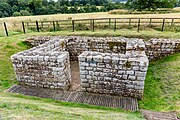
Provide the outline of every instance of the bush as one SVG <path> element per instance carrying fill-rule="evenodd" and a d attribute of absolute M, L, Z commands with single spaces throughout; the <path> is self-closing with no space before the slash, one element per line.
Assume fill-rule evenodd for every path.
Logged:
<path fill-rule="evenodd" d="M 26 10 L 21 10 L 20 13 L 22 16 L 30 16 L 31 14 Z"/>
<path fill-rule="evenodd" d="M 19 12 L 14 12 L 13 15 L 14 17 L 19 16 L 21 16 L 21 13 Z"/>

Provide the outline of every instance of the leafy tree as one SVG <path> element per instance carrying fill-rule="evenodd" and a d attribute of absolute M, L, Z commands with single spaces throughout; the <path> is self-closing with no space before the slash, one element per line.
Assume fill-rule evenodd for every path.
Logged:
<path fill-rule="evenodd" d="M 48 6 L 48 0 L 42 0 L 42 5 L 44 6 Z"/>
<path fill-rule="evenodd" d="M 1 4 L 0 2 L 0 10 L 2 14 L 2 16 L 7 17 L 11 16 L 12 15 L 12 11 L 11 6 L 7 3 L 2 2 Z"/>
<path fill-rule="evenodd" d="M 78 13 L 78 9 L 75 5 L 74 7 L 72 7 L 68 10 L 72 13 Z"/>
<path fill-rule="evenodd" d="M 11 4 L 11 7 L 15 5 L 18 6 L 18 0 L 7 0 L 7 2 L 10 6 Z"/>
<path fill-rule="evenodd" d="M 42 6 L 42 0 L 30 0 L 29 3 L 30 10 L 31 8 L 33 12 L 36 16 L 37 12 L 36 14 L 36 9 Z"/>
<path fill-rule="evenodd" d="M 36 14 L 39 15 L 43 15 L 48 14 L 48 9 L 44 6 L 41 7 L 36 9 Z"/>
<path fill-rule="evenodd" d="M 80 7 L 78 11 L 78 13 L 86 13 L 85 9 L 82 7 Z"/>
<path fill-rule="evenodd" d="M 103 5 L 100 9 L 101 12 L 106 12 L 107 10 Z"/>
<path fill-rule="evenodd" d="M 84 8 L 84 9 L 86 12 L 87 13 L 91 12 L 90 5 L 91 4 L 86 4 Z"/>
<path fill-rule="evenodd" d="M 142 10 L 156 10 L 158 8 L 173 8 L 175 4 L 177 1 L 178 0 L 128 0 L 126 4 L 129 9 L 141 11 Z"/>
<path fill-rule="evenodd" d="M 16 5 L 13 5 L 12 9 L 12 13 L 17 12 L 18 12 L 19 9 L 18 8 Z"/>
<path fill-rule="evenodd" d="M 91 5 L 90 7 L 90 11 L 93 12 L 98 12 L 99 10 L 95 5 Z"/>
<path fill-rule="evenodd" d="M 57 12 L 56 13 L 56 9 L 53 5 L 49 5 L 48 8 L 48 14 L 56 14 Z"/>
<path fill-rule="evenodd" d="M 29 0 L 18 0 L 18 4 L 19 12 L 21 10 L 25 10 L 28 6 L 28 4 Z"/>

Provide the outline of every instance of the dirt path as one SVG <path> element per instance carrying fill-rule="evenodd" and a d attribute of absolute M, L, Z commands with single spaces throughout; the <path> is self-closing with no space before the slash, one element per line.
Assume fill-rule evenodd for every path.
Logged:
<path fill-rule="evenodd" d="M 144 116 L 147 120 L 179 120 L 175 113 L 176 112 L 155 112 L 147 110 L 140 110 L 140 111 Z"/>
<path fill-rule="evenodd" d="M 71 70 L 71 86 L 70 90 L 77 91 L 80 86 L 81 82 L 80 78 L 80 74 L 79 65 L 78 61 L 72 61 L 70 62 Z"/>

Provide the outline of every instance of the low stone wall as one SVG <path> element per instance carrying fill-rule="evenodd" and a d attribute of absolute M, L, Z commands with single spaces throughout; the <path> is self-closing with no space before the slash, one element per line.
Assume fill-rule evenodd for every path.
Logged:
<path fill-rule="evenodd" d="M 83 52 L 79 57 L 80 72 L 82 85 L 82 89 L 83 91 L 99 93 L 110 94 L 124 96 L 128 96 L 141 99 L 143 96 L 144 87 L 144 83 L 149 63 L 147 56 L 145 54 L 145 46 L 142 40 L 138 39 L 133 39 L 135 40 L 127 40 L 126 52 L 125 54 L 107 53 L 96 52 L 88 51 Z"/>
<path fill-rule="evenodd" d="M 148 41 L 145 41 L 146 51 L 145 49 L 146 53 L 147 57 L 148 55 L 149 60 L 155 60 L 163 57 L 169 55 L 180 52 L 180 41 L 179 39 L 175 40 L 167 39 L 154 39 L 154 38 Z"/>
<path fill-rule="evenodd" d="M 20 83 L 21 84 L 25 84 L 31 86 L 43 87 L 47 88 L 58 89 L 67 89 L 70 84 L 71 78 L 70 68 L 69 57 L 69 53 L 67 52 L 62 52 L 60 51 L 64 51 L 63 45 L 63 41 L 57 40 L 53 40 L 41 45 L 25 51 L 14 55 L 11 57 L 13 65 L 16 75 L 17 79 Z"/>
<path fill-rule="evenodd" d="M 24 84 L 32 86 L 43 87 L 55 89 L 61 89 L 66 90 L 70 84 L 71 80 L 70 65 L 69 60 L 78 60 L 79 55 L 80 67 L 80 71 L 82 83 L 82 90 L 89 92 L 94 92 L 127 96 L 138 98 L 142 98 L 144 89 L 144 82 L 149 62 L 148 59 L 151 60 L 159 58 L 163 56 L 175 53 L 180 51 L 180 40 L 156 39 L 152 39 L 148 41 L 144 41 L 141 39 L 134 38 L 112 37 L 93 37 L 71 36 L 57 36 L 53 37 L 37 37 L 26 40 L 31 43 L 34 47 L 28 50 L 19 53 L 11 57 L 16 75 L 18 80 L 20 84 Z"/>
<path fill-rule="evenodd" d="M 67 41 L 67 51 L 69 52 L 71 60 L 77 60 L 77 56 L 81 54 L 84 51 L 90 51 L 109 52 L 120 53 L 124 54 L 126 50 L 125 44 L 123 45 L 118 43 L 120 42 L 117 41 L 123 41 L 120 43 L 123 43 L 129 39 L 130 38 L 116 37 L 105 37 L 107 38 L 99 37 L 91 37 L 73 36 L 45 36 L 41 37 L 38 37 L 30 38 L 27 40 L 25 40 L 35 46 L 39 45 L 55 38 L 58 39 L 66 39 Z M 168 55 L 180 52 L 180 39 L 166 39 L 160 38 L 162 39 L 153 38 L 147 41 L 144 41 L 145 45 L 145 49 L 146 55 L 147 55 L 149 60 L 155 60 L 159 58 L 161 58 Z M 138 38 L 131 38 L 130 40 L 133 40 Z"/>

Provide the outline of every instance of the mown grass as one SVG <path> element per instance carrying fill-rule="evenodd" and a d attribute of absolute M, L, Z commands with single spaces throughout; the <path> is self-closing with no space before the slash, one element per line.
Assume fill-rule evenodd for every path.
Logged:
<path fill-rule="evenodd" d="M 2 92 L 14 84 L 16 84 L 15 76 L 10 58 L 11 55 L 18 52 L 30 48 L 22 41 L 28 37 L 34 36 L 45 35 L 76 35 L 99 36 L 124 36 L 144 38 L 159 37 L 170 38 L 168 37 L 177 38 L 180 34 L 178 33 L 170 33 L 172 32 L 164 33 L 160 33 L 152 32 L 145 31 L 140 33 L 136 32 L 118 31 L 104 31 L 86 32 L 88 31 L 80 32 L 79 31 L 73 32 L 67 32 L 62 32 L 32 33 L 24 35 L 16 35 L 8 37 L 0 37 L 0 114 L 6 119 L 69 119 L 86 119 L 90 120 L 93 119 L 139 119 L 143 119 L 139 112 L 134 113 L 125 111 L 118 109 L 109 108 L 93 106 L 83 104 L 69 103 L 61 102 L 50 99 L 45 99 L 14 94 Z M 176 111 L 180 116 L 180 57 L 180 53 L 173 55 L 169 56 L 157 61 L 150 63 L 145 85 L 145 91 L 143 100 L 138 102 L 141 109 L 147 109 L 157 111 Z"/>

